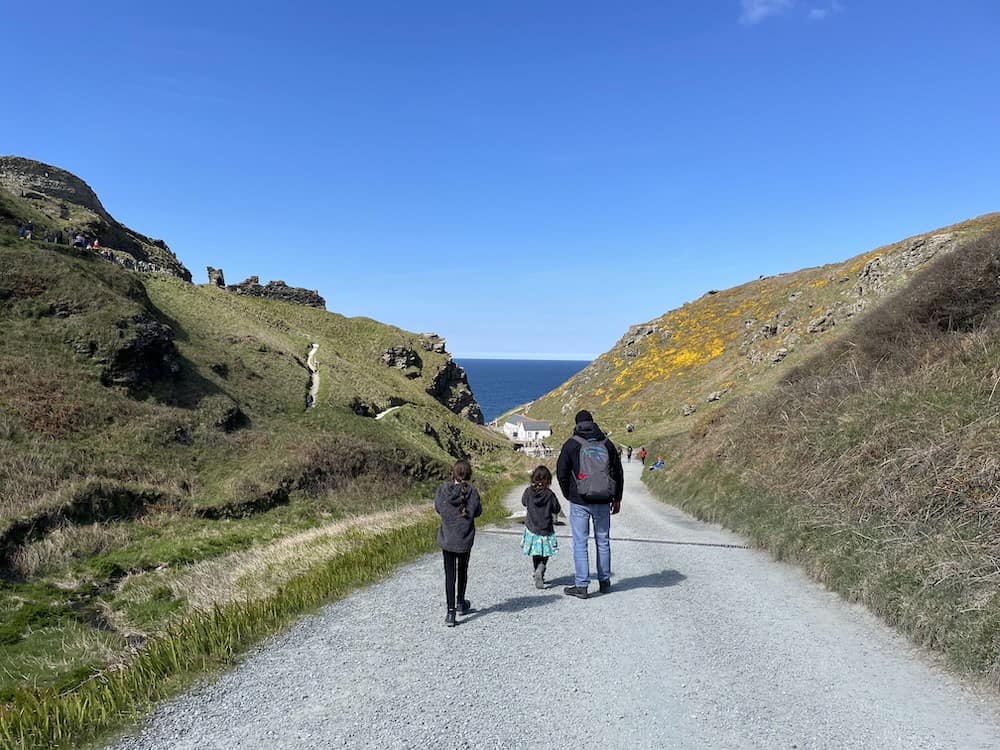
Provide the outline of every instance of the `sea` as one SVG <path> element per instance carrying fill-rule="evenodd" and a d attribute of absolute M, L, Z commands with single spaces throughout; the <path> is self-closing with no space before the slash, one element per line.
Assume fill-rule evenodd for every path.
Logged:
<path fill-rule="evenodd" d="M 514 407 L 536 399 L 562 384 L 590 363 L 586 361 L 570 360 L 459 359 L 455 359 L 466 371 L 470 385 L 482 410 L 487 423 Z"/>

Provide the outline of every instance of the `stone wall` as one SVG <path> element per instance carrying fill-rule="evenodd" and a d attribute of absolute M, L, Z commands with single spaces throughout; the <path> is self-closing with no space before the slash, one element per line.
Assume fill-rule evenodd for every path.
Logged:
<path fill-rule="evenodd" d="M 224 287 L 233 293 L 284 301 L 324 309 L 326 305 L 324 298 L 318 294 L 318 290 L 309 290 L 302 288 L 288 286 L 284 281 L 280 280 L 269 281 L 266 285 L 261 285 L 258 276 L 251 276 L 242 282 Z"/>

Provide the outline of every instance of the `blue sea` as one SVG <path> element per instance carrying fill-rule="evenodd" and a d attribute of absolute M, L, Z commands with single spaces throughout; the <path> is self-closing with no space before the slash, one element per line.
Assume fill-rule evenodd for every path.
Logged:
<path fill-rule="evenodd" d="M 590 363 L 585 361 L 545 360 L 456 359 L 466 371 L 470 385 L 482 409 L 486 421 L 489 422 L 515 406 L 534 400 L 562 384 Z"/>

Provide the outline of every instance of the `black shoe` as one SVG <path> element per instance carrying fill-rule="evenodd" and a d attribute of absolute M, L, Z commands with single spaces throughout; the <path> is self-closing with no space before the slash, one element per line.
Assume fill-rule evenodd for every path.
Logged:
<path fill-rule="evenodd" d="M 458 606 L 458 615 L 464 616 L 470 612 L 471 608 L 471 602 L 466 599 L 462 599 Z"/>
<path fill-rule="evenodd" d="M 455 610 L 448 610 L 445 621 L 446 627 L 454 627 L 456 624 L 456 614 Z"/>
<path fill-rule="evenodd" d="M 537 589 L 545 589 L 544 576 L 544 568 L 539 568 L 534 571 L 533 578 L 534 584 Z"/>
<path fill-rule="evenodd" d="M 599 590 L 601 594 L 606 594 L 611 592 L 611 584 L 610 579 L 599 581 Z"/>
<path fill-rule="evenodd" d="M 564 588 L 564 594 L 582 599 L 587 599 L 589 595 L 587 588 L 574 586 Z"/>

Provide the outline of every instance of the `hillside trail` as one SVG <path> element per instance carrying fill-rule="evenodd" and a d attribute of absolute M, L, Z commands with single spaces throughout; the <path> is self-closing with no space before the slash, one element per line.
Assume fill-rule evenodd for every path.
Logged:
<path fill-rule="evenodd" d="M 745 540 L 656 501 L 640 482 L 641 465 L 626 464 L 626 489 L 621 513 L 612 520 L 613 592 L 583 601 L 563 595 L 561 587 L 572 584 L 572 552 L 569 538 L 549 564 L 550 589 L 533 588 L 529 560 L 520 553 L 518 527 L 480 528 L 471 558 L 469 594 L 474 610 L 453 629 L 445 628 L 441 555 L 427 555 L 387 579 L 307 617 L 257 650 L 221 678 L 160 706 L 132 737 L 121 739 L 115 748 L 520 748 L 536 744 L 556 748 L 830 748 L 970 750 L 1000 748 L 1000 704 L 995 695 L 962 683 L 858 606 L 849 605 L 791 567 L 745 547 Z M 520 487 L 505 499 L 511 509 L 520 509 Z M 557 535 L 568 538 L 568 526 L 558 526 Z"/>
<path fill-rule="evenodd" d="M 318 343 L 312 343 L 307 358 L 307 366 L 310 372 L 310 388 L 307 400 L 307 408 L 316 406 L 316 400 L 319 388 L 319 371 L 318 366 L 315 360 L 315 355 L 319 347 Z"/>

